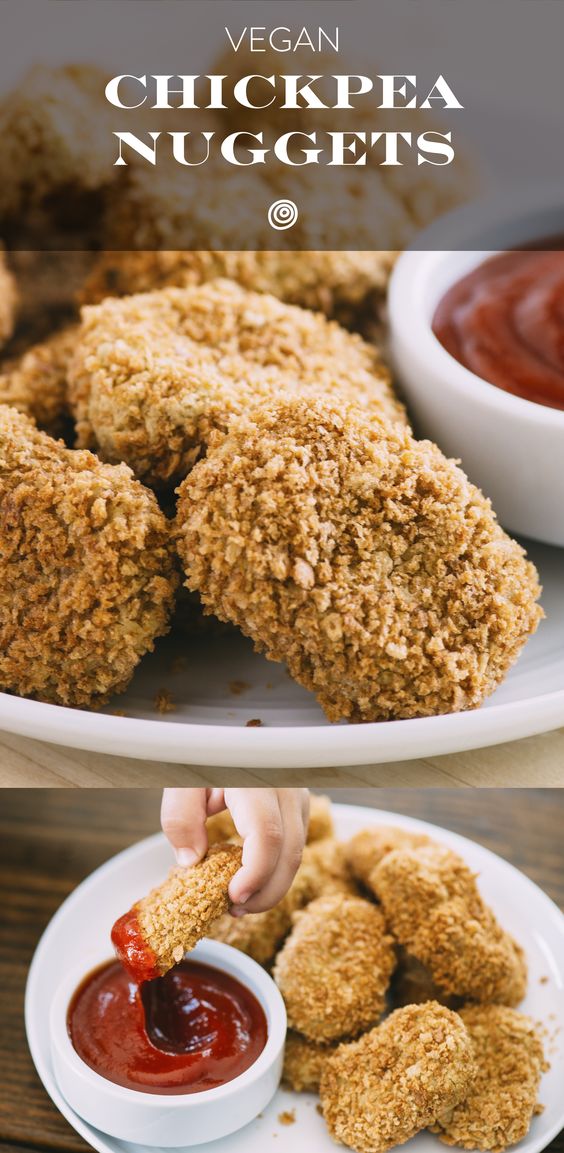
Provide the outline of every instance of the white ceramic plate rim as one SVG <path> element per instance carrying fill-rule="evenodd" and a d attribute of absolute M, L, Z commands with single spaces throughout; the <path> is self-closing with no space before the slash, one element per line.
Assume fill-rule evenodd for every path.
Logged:
<path fill-rule="evenodd" d="M 151 845 L 164 839 L 161 833 L 155 833 L 115 855 L 90 874 L 64 901 L 46 927 L 37 945 L 28 974 L 25 998 L 25 1028 L 30 1051 L 38 1076 L 52 1101 L 73 1128 L 99 1153 L 116 1153 L 113 1140 L 80 1119 L 68 1105 L 60 1093 L 49 1065 L 43 1058 L 39 1032 L 34 1015 L 35 995 L 40 990 L 42 954 L 53 928 L 68 910 L 80 902 L 83 896 L 104 873 L 114 868 L 116 862 L 143 855 Z M 486 861 L 493 861 L 504 870 L 509 879 L 514 878 L 525 891 L 532 893 L 546 912 L 546 916 L 561 937 L 564 951 L 564 914 L 538 885 L 508 861 L 479 843 L 452 831 L 417 818 L 374 808 L 341 804 L 332 804 L 337 826 L 340 818 L 350 817 L 360 828 L 370 823 L 392 824 L 410 830 L 424 832 L 449 844 L 462 855 L 469 844 Z M 560 1115 L 543 1135 L 538 1143 L 534 1143 L 527 1153 L 540 1153 L 560 1132 L 564 1123 L 564 1100 Z M 127 1149 L 137 1150 L 145 1147 L 128 1144 Z M 120 1147 L 126 1148 L 126 1143 L 120 1142 Z"/>

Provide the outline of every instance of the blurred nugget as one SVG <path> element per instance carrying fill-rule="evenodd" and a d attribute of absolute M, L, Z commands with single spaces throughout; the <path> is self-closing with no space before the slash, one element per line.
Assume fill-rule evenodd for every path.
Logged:
<path fill-rule="evenodd" d="M 202 861 L 191 868 L 174 867 L 164 882 L 139 901 L 115 923 L 112 929 L 112 940 L 118 958 L 135 980 L 140 983 L 163 975 L 183 958 L 185 952 L 191 950 L 202 937 L 206 936 L 211 925 L 229 907 L 228 886 L 241 865 L 242 850 L 239 846 L 225 844 L 212 846 Z"/>
<path fill-rule="evenodd" d="M 70 325 L 41 342 L 30 347 L 19 358 L 3 363 L 0 373 L 0 403 L 11 405 L 34 419 L 39 427 L 54 437 L 61 435 L 69 415 L 67 397 L 67 376 L 69 363 L 75 346 L 77 326 Z"/>
<path fill-rule="evenodd" d="M 477 1076 L 466 1098 L 440 1117 L 433 1129 L 444 1143 L 464 1148 L 500 1153 L 526 1136 L 533 1116 L 538 1111 L 537 1098 L 541 1074 L 546 1068 L 541 1040 L 531 1019 L 505 1006 L 468 1006 L 459 1012 L 473 1043 L 477 1069 Z"/>
<path fill-rule="evenodd" d="M 366 887 L 370 889 L 370 877 L 373 870 L 387 853 L 399 848 L 418 848 L 431 843 L 431 839 L 425 834 L 411 833 L 405 830 L 391 826 L 377 826 L 360 830 L 346 844 L 344 849 L 345 857 L 353 876 Z"/>
<path fill-rule="evenodd" d="M 526 988 L 527 973 L 523 950 L 499 925 L 492 911 L 487 907 L 479 894 L 474 876 L 459 856 L 443 846 L 432 844 L 418 849 L 398 849 L 386 855 L 371 873 L 371 885 L 381 903 L 392 933 L 408 952 L 426 967 L 432 978 L 444 993 L 481 1003 L 496 1002 L 514 1007 L 523 999 Z"/>
<path fill-rule="evenodd" d="M 385 1009 L 385 996 L 395 964 L 393 942 L 386 932 L 385 922 L 380 909 L 361 898 L 337 893 L 320 897 L 294 916 L 293 930 L 276 958 L 273 975 L 285 1001 L 290 1026 L 311 1040 L 323 1043 L 358 1034 L 375 1024 Z"/>
<path fill-rule="evenodd" d="M 328 796 L 311 793 L 310 800 L 309 820 L 307 834 L 307 842 L 310 843 L 333 837 L 335 832 L 331 809 L 331 801 Z"/>
<path fill-rule="evenodd" d="M 322 1073 L 327 1059 L 335 1050 L 335 1045 L 323 1045 L 310 1040 L 293 1030 L 289 1029 L 286 1036 L 283 1071 L 282 1078 L 288 1087 L 297 1092 L 318 1092 Z"/>
<path fill-rule="evenodd" d="M 409 1006 L 395 1011 L 381 1024 L 354 1042 L 342 1044 L 325 1062 L 321 1078 L 320 1093 L 323 1114 L 331 1136 L 361 1153 L 379 1153 L 404 1143 L 452 1109 L 469 1094 L 475 1075 L 472 1041 L 466 1028 L 459 1016 L 443 1006 L 430 1002 L 420 1006 Z"/>
<path fill-rule="evenodd" d="M 7 266 L 3 248 L 0 242 L 0 347 L 6 342 L 13 332 L 17 297 L 15 281 Z"/>

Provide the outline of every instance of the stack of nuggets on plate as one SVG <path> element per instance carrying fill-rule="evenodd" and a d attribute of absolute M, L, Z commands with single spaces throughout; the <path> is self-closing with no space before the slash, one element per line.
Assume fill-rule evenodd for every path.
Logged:
<path fill-rule="evenodd" d="M 269 659 L 284 662 L 295 680 L 314 692 L 330 721 L 374 721 L 426 716 L 477 707 L 502 681 L 541 617 L 537 575 L 521 548 L 500 529 L 488 501 L 434 444 L 414 438 L 382 353 L 358 334 L 383 299 L 395 253 L 391 252 L 202 250 L 114 252 L 82 264 L 79 316 L 74 263 L 71 296 L 56 306 L 68 322 L 26 349 L 17 330 L 0 369 L 0 689 L 59 704 L 97 708 L 126 687 L 139 661 L 171 624 L 182 581 L 181 605 L 196 596 L 206 615 L 240 628 Z M 76 125 L 76 154 L 60 136 L 59 99 L 75 89 L 78 117 L 102 78 L 70 68 L 60 75 L 42 72 L 34 82 L 50 91 L 49 100 L 35 100 L 28 133 L 16 137 L 20 117 L 27 117 L 25 93 L 8 98 L 0 112 L 5 150 L 14 138 L 14 170 L 4 192 L 6 213 L 48 212 L 69 184 L 104 198 L 103 165 L 82 167 L 83 131 Z M 7 340 L 18 317 L 14 276 L 0 260 L 0 340 Z M 128 174 L 128 191 L 146 222 L 155 210 L 140 169 Z M 25 164 L 48 147 L 50 159 L 31 190 Z M 26 265 L 24 312 L 27 324 L 34 311 L 31 269 Z M 407 216 L 406 190 L 392 183 L 386 193 Z M 110 573 L 108 593 L 98 601 L 101 572 Z M 185 648 L 196 647 L 189 613 Z"/>
<path fill-rule="evenodd" d="M 526 994 L 527 968 L 523 948 L 502 928 L 480 895 L 475 876 L 456 853 L 425 835 L 386 826 L 368 827 L 344 844 L 335 839 L 328 800 L 314 797 L 306 850 L 294 882 L 282 902 L 266 912 L 233 919 L 228 912 L 227 888 L 240 859 L 240 840 L 227 813 L 208 821 L 209 856 L 191 871 L 174 870 L 166 882 L 133 907 L 158 972 L 166 971 L 204 934 L 237 947 L 271 971 L 286 1004 L 289 1028 L 283 1078 L 293 1090 L 319 1092 L 323 1116 L 333 1138 L 362 1153 L 382 1153 L 428 1128 L 447 1144 L 499 1153 L 525 1137 L 538 1106 L 539 1083 L 546 1066 L 537 1026 L 516 1009 Z M 119 953 L 134 975 L 140 950 Z M 212 882 L 208 892 L 205 879 L 209 872 Z"/>

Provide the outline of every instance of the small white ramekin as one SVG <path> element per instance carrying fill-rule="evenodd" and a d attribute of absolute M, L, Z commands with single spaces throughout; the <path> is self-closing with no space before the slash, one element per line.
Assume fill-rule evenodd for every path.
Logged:
<path fill-rule="evenodd" d="M 107 1080 L 84 1063 L 72 1046 L 67 1027 L 67 1013 L 73 995 L 86 975 L 109 959 L 107 951 L 85 958 L 82 964 L 65 975 L 53 999 L 50 1014 L 51 1051 L 55 1077 L 59 1088 L 66 1101 L 79 1116 L 103 1132 L 119 1139 L 150 1146 L 173 1147 L 195 1145 L 224 1137 L 241 1128 L 255 1118 L 270 1101 L 277 1089 L 281 1078 L 286 1027 L 286 1013 L 282 997 L 269 975 L 253 960 L 230 946 L 206 939 L 198 943 L 190 957 L 228 973 L 245 985 L 259 1001 L 266 1015 L 268 1032 L 266 1046 L 253 1065 L 238 1077 L 220 1087 L 184 1095 L 160 1095 L 131 1090 Z"/>
<path fill-rule="evenodd" d="M 391 279 L 389 302 L 392 356 L 397 376 L 412 416 L 417 434 L 435 440 L 446 455 L 459 458 L 470 479 L 489 497 L 502 525 L 510 531 L 553 545 L 564 547 L 564 411 L 533 403 L 495 387 L 461 365 L 442 346 L 430 328 L 435 309 L 447 289 L 496 250 L 526 245 L 564 233 L 564 213 L 561 190 L 529 190 L 502 201 L 464 206 L 448 217 L 449 236 L 460 238 L 460 251 L 432 250 L 434 233 L 440 240 L 441 232 L 431 228 L 420 241 L 417 250 L 401 254 Z"/>

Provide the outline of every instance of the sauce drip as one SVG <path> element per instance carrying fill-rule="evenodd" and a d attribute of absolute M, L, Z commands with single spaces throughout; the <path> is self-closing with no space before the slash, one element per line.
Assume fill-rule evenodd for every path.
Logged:
<path fill-rule="evenodd" d="M 130 910 L 119 918 L 112 927 L 111 937 L 117 956 L 133 978 L 140 984 L 152 980 L 160 975 L 155 955 L 143 936 L 138 920 L 135 905 Z"/>
<path fill-rule="evenodd" d="M 232 976 L 205 964 L 184 960 L 164 976 L 137 986 L 117 960 L 111 962 L 89 975 L 76 991 L 68 1010 L 68 1031 L 75 1050 L 90 1067 L 110 1081 L 134 1090 L 162 1094 L 192 1093 L 225 1084 L 246 1070 L 256 1061 L 267 1041 L 267 1025 L 264 1011 L 252 993 Z"/>
<path fill-rule="evenodd" d="M 500 254 L 489 258 L 448 290 L 438 306 L 433 319 L 433 331 L 445 349 L 462 364 L 483 379 L 506 391 L 542 405 L 564 410 L 564 251 L 534 250 L 525 249 Z"/>

